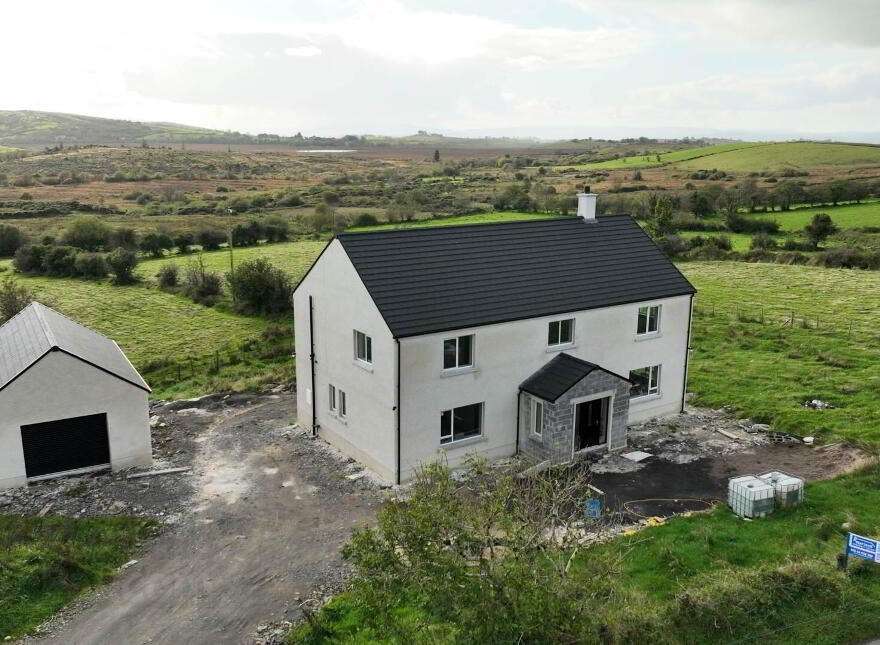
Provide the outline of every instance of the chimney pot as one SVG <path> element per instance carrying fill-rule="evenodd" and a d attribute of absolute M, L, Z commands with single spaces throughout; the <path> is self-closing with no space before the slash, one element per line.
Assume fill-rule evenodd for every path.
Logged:
<path fill-rule="evenodd" d="M 589 187 L 585 186 L 586 192 L 581 193 L 577 193 L 578 201 L 578 208 L 577 215 L 582 218 L 585 222 L 592 223 L 596 223 L 596 210 L 597 194 L 589 192 Z"/>

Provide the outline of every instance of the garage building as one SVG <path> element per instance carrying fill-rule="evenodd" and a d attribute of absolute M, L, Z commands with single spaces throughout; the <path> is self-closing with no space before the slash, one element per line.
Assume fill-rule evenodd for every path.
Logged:
<path fill-rule="evenodd" d="M 26 485 L 30 481 L 111 468 L 115 470 L 152 464 L 148 407 L 149 387 L 114 341 L 83 326 L 44 305 L 34 302 L 0 327 L 0 489 Z"/>

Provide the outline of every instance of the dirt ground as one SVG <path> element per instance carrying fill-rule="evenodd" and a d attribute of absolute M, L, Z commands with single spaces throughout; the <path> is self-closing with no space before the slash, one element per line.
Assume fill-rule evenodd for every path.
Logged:
<path fill-rule="evenodd" d="M 593 467 L 592 484 L 605 493 L 605 503 L 609 510 L 628 512 L 636 517 L 667 516 L 691 510 L 705 510 L 709 505 L 699 500 L 727 502 L 727 479 L 734 476 L 780 470 L 802 477 L 808 481 L 827 479 L 865 464 L 867 457 L 856 448 L 845 444 L 815 446 L 793 441 L 777 442 L 769 438 L 766 426 L 730 417 L 723 409 L 709 410 L 689 406 L 684 414 L 632 426 L 629 435 L 629 447 L 620 453 L 604 456 Z M 637 463 L 625 459 L 621 454 L 640 449 L 654 456 Z M 719 428 L 733 437 L 718 433 Z"/>
<path fill-rule="evenodd" d="M 70 645 L 147 644 L 252 643 L 276 625 L 301 618 L 301 605 L 337 592 L 351 572 L 339 554 L 354 525 L 372 521 L 380 502 L 380 493 L 367 477 L 358 477 L 359 468 L 290 424 L 297 418 L 293 394 L 224 399 L 215 397 L 154 407 L 158 450 L 170 450 L 176 458 L 160 465 L 192 465 L 192 474 L 149 477 L 150 489 L 165 477 L 181 489 L 180 510 L 169 527 L 137 556 L 137 561 L 99 593 L 85 596 L 43 626 L 39 637 L 25 642 L 55 641 Z M 124 484 L 140 487 L 139 480 L 122 480 Z M 79 506 L 89 509 L 88 500 L 81 497 Z"/>

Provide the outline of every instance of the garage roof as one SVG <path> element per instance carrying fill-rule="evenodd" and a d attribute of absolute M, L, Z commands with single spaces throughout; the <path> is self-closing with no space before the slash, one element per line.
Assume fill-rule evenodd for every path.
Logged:
<path fill-rule="evenodd" d="M 8 385 L 50 351 L 62 351 L 95 367 L 149 392 L 149 387 L 114 341 L 37 302 L 33 302 L 0 327 L 0 391 Z"/>
<path fill-rule="evenodd" d="M 565 217 L 513 222 L 427 227 L 341 234 L 337 236 L 394 336 L 405 337 L 584 310 L 694 293 L 695 289 L 629 215 L 605 215 L 587 223 L 580 217 Z"/>
<path fill-rule="evenodd" d="M 629 383 L 629 380 L 596 364 L 577 358 L 565 353 L 560 353 L 547 363 L 520 385 L 521 390 L 552 403 L 593 371 L 598 370 L 603 371 Z"/>

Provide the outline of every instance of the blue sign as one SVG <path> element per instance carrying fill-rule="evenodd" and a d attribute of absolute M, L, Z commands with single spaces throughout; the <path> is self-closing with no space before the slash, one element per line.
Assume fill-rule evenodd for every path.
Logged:
<path fill-rule="evenodd" d="M 590 519 L 600 519 L 602 515 L 602 500 L 597 498 L 591 498 L 586 500 L 585 507 L 586 516 Z"/>
<path fill-rule="evenodd" d="M 864 537 L 853 533 L 849 533 L 847 539 L 846 553 L 861 558 L 876 562 L 880 562 L 880 541 Z"/>

